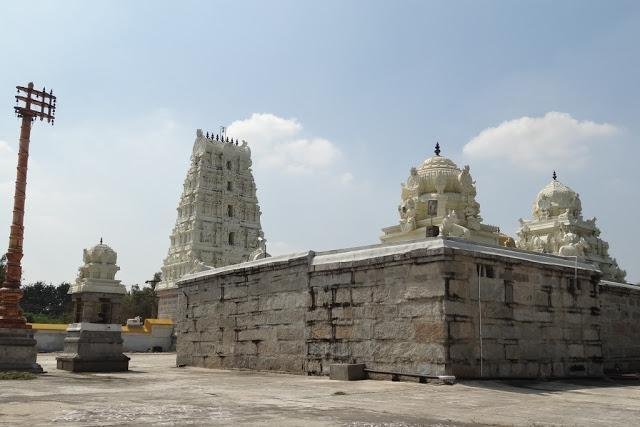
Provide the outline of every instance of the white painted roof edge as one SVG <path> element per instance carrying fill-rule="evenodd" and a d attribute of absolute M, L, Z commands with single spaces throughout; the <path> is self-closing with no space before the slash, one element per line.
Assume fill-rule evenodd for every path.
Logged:
<path fill-rule="evenodd" d="M 490 255 L 527 261 L 548 265 L 573 268 L 590 271 L 600 271 L 595 265 L 580 261 L 576 262 L 574 257 L 563 257 L 549 254 L 537 253 L 514 248 L 506 248 L 482 243 L 472 242 L 461 239 L 436 237 L 421 240 L 364 246 L 327 251 L 316 253 L 311 262 L 315 266 L 337 263 L 345 263 L 361 261 L 366 259 L 405 254 L 420 249 L 434 249 L 447 248 L 463 250 L 482 255 Z M 281 262 L 285 262 L 310 256 L 314 251 L 308 251 L 276 256 L 222 267 L 186 275 L 179 279 L 176 284 L 192 281 L 199 278 L 207 277 L 242 269 Z"/>
<path fill-rule="evenodd" d="M 593 264 L 578 260 L 574 257 L 566 257 L 550 254 L 533 252 L 515 248 L 509 248 L 481 243 L 470 242 L 465 240 L 449 238 L 445 240 L 445 246 L 449 248 L 460 249 L 487 255 L 494 255 L 551 265 L 566 267 L 577 268 L 583 270 L 587 270 L 600 272 L 599 268 Z"/>
<path fill-rule="evenodd" d="M 419 249 L 432 249 L 447 248 L 464 250 L 480 254 L 498 256 L 558 266 L 575 268 L 592 271 L 600 271 L 597 267 L 592 264 L 580 261 L 576 263 L 576 259 L 547 254 L 531 252 L 513 248 L 506 248 L 482 243 L 472 242 L 461 239 L 435 237 L 437 238 L 423 239 L 416 241 L 378 245 L 347 249 L 340 251 L 334 251 L 317 253 L 313 260 L 311 265 L 317 265 L 352 262 L 372 258 L 404 254 Z"/>
<path fill-rule="evenodd" d="M 629 283 L 616 282 L 605 280 L 601 280 L 599 284 L 602 286 L 618 287 L 623 288 L 631 289 L 633 290 L 640 291 L 640 286 Z"/>
<path fill-rule="evenodd" d="M 308 257 L 311 252 L 307 251 L 308 252 L 300 252 L 275 256 L 251 261 L 247 261 L 242 263 L 230 265 L 194 273 L 184 275 L 180 279 L 176 281 L 176 285 L 180 283 L 194 280 L 203 277 L 207 277 L 231 271 L 280 262 L 287 262 L 296 259 L 304 258 Z"/>
<path fill-rule="evenodd" d="M 350 248 L 339 251 L 332 251 L 317 253 L 312 261 L 312 265 L 321 265 L 335 263 L 353 262 L 371 258 L 377 258 L 408 253 L 420 249 L 437 249 L 445 247 L 444 240 L 440 238 L 432 238 L 418 241 L 387 244 L 382 244 L 357 248 Z"/>

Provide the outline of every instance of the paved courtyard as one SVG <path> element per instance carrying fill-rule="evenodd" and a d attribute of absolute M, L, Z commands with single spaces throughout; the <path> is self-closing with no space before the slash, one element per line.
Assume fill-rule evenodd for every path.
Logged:
<path fill-rule="evenodd" d="M 314 426 L 335 425 L 358 426 L 410 426 L 427 425 L 446 426 L 469 425 L 636 425 L 640 415 L 640 381 L 503 382 L 491 381 L 484 382 L 468 381 L 451 386 L 446 385 L 383 381 L 337 382 L 327 378 L 241 371 L 228 371 L 175 367 L 175 354 L 132 354 L 129 373 L 89 374 L 73 374 L 55 369 L 55 354 L 40 354 L 39 361 L 47 373 L 34 380 L 0 381 L 0 426 L 190 425 L 245 425 Z"/>

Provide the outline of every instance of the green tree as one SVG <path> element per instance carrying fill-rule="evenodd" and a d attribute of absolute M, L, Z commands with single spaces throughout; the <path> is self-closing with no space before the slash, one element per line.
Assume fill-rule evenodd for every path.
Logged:
<path fill-rule="evenodd" d="M 134 284 L 125 296 L 123 300 L 122 310 L 123 316 L 123 323 L 127 319 L 133 318 L 139 316 L 143 321 L 148 318 L 155 318 L 156 316 L 157 304 L 154 285 L 142 287 L 136 284 Z"/>
<path fill-rule="evenodd" d="M 42 282 L 37 282 L 23 287 L 23 297 L 20 304 L 28 321 L 38 323 L 69 323 L 71 319 L 71 297 L 68 293 L 70 285 L 66 282 L 56 286 Z"/>

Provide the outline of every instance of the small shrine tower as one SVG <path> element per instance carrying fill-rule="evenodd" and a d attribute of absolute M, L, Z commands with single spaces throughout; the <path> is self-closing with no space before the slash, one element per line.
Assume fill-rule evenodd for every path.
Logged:
<path fill-rule="evenodd" d="M 512 239 L 500 233 L 498 227 L 484 224 L 480 215 L 480 204 L 475 200 L 476 194 L 475 181 L 471 178 L 469 165 L 460 170 L 452 160 L 440 155 L 440 145 L 436 144 L 433 156 L 427 159 L 417 168 L 412 168 L 406 182 L 401 184 L 401 202 L 398 208 L 399 224 L 385 228 L 380 239 L 384 243 L 422 239 L 428 237 L 445 236 L 457 237 L 484 243 L 507 245 L 513 245 Z"/>
<path fill-rule="evenodd" d="M 123 342 L 121 334 L 121 310 L 122 300 L 126 292 L 125 286 L 115 279 L 115 275 L 119 268 L 116 264 L 117 260 L 117 253 L 100 239 L 100 243 L 83 251 L 83 262 L 75 282 L 69 289 L 74 305 L 74 322 L 68 326 L 63 353 L 56 358 L 58 369 L 80 372 L 128 371 L 129 358 L 123 354 Z"/>
<path fill-rule="evenodd" d="M 117 260 L 117 253 L 100 239 L 100 243 L 92 248 L 83 250 L 83 259 L 84 265 L 80 267 L 75 283 L 69 289 L 74 305 L 74 323 L 86 322 L 104 324 L 119 324 L 121 320 L 121 305 L 122 299 L 126 292 L 125 286 L 121 284 L 119 280 L 115 280 L 115 275 L 119 268 L 116 264 Z"/>
<path fill-rule="evenodd" d="M 258 203 L 255 184 L 251 168 L 251 151 L 245 141 L 239 142 L 225 135 L 203 134 L 202 130 L 198 128 L 189 167 L 177 208 L 177 220 L 170 237 L 170 247 L 162 268 L 162 280 L 155 289 L 159 298 L 158 318 L 174 319 L 177 302 L 177 290 L 176 281 L 185 274 L 242 262 L 266 255 L 265 241 L 260 223 L 261 212 Z"/>
<path fill-rule="evenodd" d="M 539 192 L 532 206 L 532 219 L 528 220 L 520 219 L 520 228 L 517 234 L 517 247 L 531 251 L 555 254 L 585 260 L 594 264 L 602 271 L 603 279 L 612 281 L 621 282 L 625 281 L 626 272 L 619 267 L 616 260 L 609 255 L 609 244 L 600 237 L 601 231 L 596 225 L 596 218 L 584 219 L 582 215 L 582 207 L 579 194 L 558 180 L 555 170 L 552 175 L 552 180 Z"/>

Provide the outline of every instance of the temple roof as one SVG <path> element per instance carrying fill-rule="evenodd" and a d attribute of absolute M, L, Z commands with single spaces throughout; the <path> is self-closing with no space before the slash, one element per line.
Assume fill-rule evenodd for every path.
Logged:
<path fill-rule="evenodd" d="M 115 265 L 117 261 L 117 255 L 116 251 L 109 246 L 103 243 L 101 238 L 100 243 L 84 251 L 84 260 L 85 264 L 94 263 Z"/>
<path fill-rule="evenodd" d="M 582 211 L 581 202 L 578 194 L 568 186 L 558 181 L 554 171 L 554 177 L 538 194 L 533 205 L 533 216 L 537 218 L 546 217 L 554 217 L 567 212 L 571 213 L 577 217 L 581 215 Z"/>

